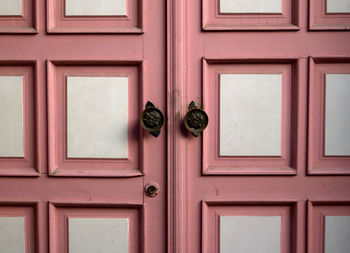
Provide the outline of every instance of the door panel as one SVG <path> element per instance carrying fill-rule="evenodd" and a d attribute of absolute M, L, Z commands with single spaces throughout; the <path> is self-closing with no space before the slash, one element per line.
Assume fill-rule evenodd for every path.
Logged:
<path fill-rule="evenodd" d="M 298 15 L 299 1 L 287 0 L 278 1 L 274 0 L 267 1 L 261 0 L 251 0 L 245 1 L 241 0 L 237 1 L 227 0 L 203 0 L 202 11 L 202 29 L 208 31 L 240 30 L 299 30 L 299 17 Z"/>
<path fill-rule="evenodd" d="M 37 122 L 36 113 L 36 96 L 35 71 L 35 66 L 31 63 L 0 62 L 0 74 L 1 104 L 0 115 L 2 122 L 0 125 L 1 137 L 0 160 L 1 158 L 0 169 L 0 175 L 11 176 L 11 175 L 32 176 L 38 175 L 37 156 L 38 150 L 35 144 L 36 126 Z"/>
<path fill-rule="evenodd" d="M 143 147 L 142 140 L 143 134 L 137 126 L 142 100 L 142 89 L 141 70 L 139 65 L 119 65 L 118 62 L 106 64 L 102 62 L 96 62 L 88 66 L 85 62 L 66 63 L 48 62 L 48 69 L 49 80 L 48 84 L 49 122 L 49 148 L 50 174 L 57 176 L 64 175 L 77 176 L 142 176 Z"/>
<path fill-rule="evenodd" d="M 52 1 L 47 1 L 47 31 L 50 33 L 143 33 L 143 0 L 121 0 L 115 1 L 109 0 L 97 1 L 95 0 L 91 1 L 87 4 L 80 0 L 56 0 Z"/>
<path fill-rule="evenodd" d="M 50 217 L 50 252 L 97 252 L 103 250 L 103 252 L 140 252 L 141 248 L 140 240 L 142 235 L 142 231 L 143 227 L 141 223 L 143 210 L 141 205 L 132 205 L 126 206 L 106 204 L 66 203 L 50 203 L 49 211 Z"/>
<path fill-rule="evenodd" d="M 188 205 L 182 210 L 186 215 L 183 230 L 187 231 L 187 240 L 183 247 L 187 252 L 286 252 L 290 253 L 317 252 L 335 252 L 346 246 L 345 241 L 335 241 L 335 234 L 348 232 L 343 228 L 334 229 L 341 216 L 346 221 L 350 190 L 349 178 L 346 174 L 350 165 L 346 151 L 348 134 L 347 119 L 342 112 L 349 107 L 343 97 L 348 91 L 344 83 L 350 70 L 348 64 L 350 35 L 347 31 L 335 32 L 313 32 L 308 29 L 308 20 L 318 8 L 309 10 L 306 1 L 282 1 L 282 13 L 274 13 L 268 5 L 251 11 L 243 6 L 234 5 L 237 1 L 217 1 L 192 2 L 184 6 L 186 34 L 183 53 L 189 55 L 182 67 L 188 71 L 182 94 L 185 98 L 183 113 L 186 113 L 188 104 L 194 99 L 209 115 L 209 125 L 199 138 L 186 134 L 184 176 L 183 192 L 176 196 Z M 333 208 L 335 218 L 330 214 L 316 214 L 316 210 L 320 205 L 326 210 Z M 337 19 L 348 17 L 348 13 L 334 14 L 330 27 Z M 330 154 L 326 148 L 332 141 L 336 143 Z M 245 1 L 257 3 L 248 8 L 257 8 L 262 1 Z M 326 238 L 319 238 L 325 230 Z"/>
<path fill-rule="evenodd" d="M 257 59 L 255 63 L 250 63 L 245 60 L 229 61 L 203 59 L 203 101 L 211 122 L 203 134 L 203 173 L 212 175 L 263 174 L 296 174 L 297 162 L 296 147 L 300 141 L 297 136 L 295 125 L 295 120 L 298 116 L 296 99 L 298 95 L 298 86 L 292 81 L 296 76 L 298 61 L 282 60 L 273 60 L 267 59 L 260 63 L 261 59 Z"/>
<path fill-rule="evenodd" d="M 309 141 L 309 149 L 308 172 L 311 174 L 349 174 L 350 168 L 349 145 L 349 135 L 347 130 L 349 125 L 348 117 L 344 117 L 344 110 L 348 111 L 349 105 L 344 96 L 349 93 L 349 82 L 346 80 L 349 78 L 350 68 L 349 59 L 344 60 L 335 58 L 331 60 L 321 59 L 310 59 L 310 89 L 309 112 L 310 116 Z"/>
<path fill-rule="evenodd" d="M 145 3 L 141 0 L 115 1 L 97 1 L 59 0 L 52 1 L 38 0 L 23 0 L 20 8 L 23 15 L 19 16 L 15 13 L 0 14 L 0 79 L 1 103 L 7 103 L 6 108 L 2 105 L 0 109 L 1 122 L 6 120 L 6 124 L 0 124 L 1 147 L 5 147 L 5 140 L 10 148 L 0 149 L 0 224 L 0 234 L 6 234 L 10 231 L 19 231 L 16 245 L 9 239 L 0 246 L 0 251 L 11 252 L 8 247 L 23 253 L 74 252 L 161 252 L 166 252 L 166 132 L 164 127 L 157 139 L 139 126 L 139 117 L 148 100 L 153 103 L 164 113 L 167 101 L 166 90 L 166 3 L 162 0 Z M 145 186 L 150 183 L 157 184 L 159 191 L 155 198 L 145 194 Z M 0 7 L 7 1 L 0 1 Z M 31 36 L 23 35 L 32 32 Z M 144 8 L 148 9 L 145 16 Z"/>
<path fill-rule="evenodd" d="M 17 252 L 21 253 L 30 252 L 36 252 L 36 246 L 37 232 L 36 228 L 37 220 L 37 203 L 30 203 L 8 203 L 4 205 L 0 204 L 0 224 L 1 228 L 0 233 L 0 248 L 1 252 Z"/>

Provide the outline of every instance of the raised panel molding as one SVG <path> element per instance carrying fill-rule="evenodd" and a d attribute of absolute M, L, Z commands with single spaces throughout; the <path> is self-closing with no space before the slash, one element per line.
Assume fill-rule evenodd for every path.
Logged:
<path fill-rule="evenodd" d="M 297 109 L 297 103 L 306 103 L 306 89 L 300 89 L 298 73 L 300 65 L 298 60 L 289 59 L 203 59 L 203 87 L 203 106 L 207 111 L 211 122 L 203 133 L 202 146 L 202 174 L 207 175 L 296 175 L 303 165 L 300 155 L 303 148 L 297 126 L 302 119 L 302 115 Z M 269 90 L 257 89 L 253 93 L 251 88 L 266 84 Z M 254 138 L 246 139 L 247 132 L 260 133 Z M 265 109 L 270 112 L 264 117 L 258 118 L 263 114 Z M 254 129 L 260 124 L 265 125 L 256 131 Z M 237 145 L 243 138 L 243 145 Z M 253 87 L 244 86 L 253 83 Z M 247 123 L 240 126 L 241 121 Z M 256 112 L 259 116 L 253 116 Z M 260 143 L 264 144 L 263 148 Z M 242 114 L 239 110 L 243 110 Z"/>
<path fill-rule="evenodd" d="M 219 197 L 202 200 L 202 253 L 230 253 L 234 251 L 238 253 L 255 252 L 273 253 L 286 252 L 293 252 L 299 242 L 296 235 L 300 233 L 303 228 L 298 226 L 302 221 L 299 216 L 304 206 L 304 203 L 291 200 L 251 200 L 229 199 Z"/>
<path fill-rule="evenodd" d="M 350 29 L 350 2 L 347 0 L 310 0 L 309 17 L 309 30 L 341 30 L 345 31 Z"/>
<path fill-rule="evenodd" d="M 350 223 L 350 200 L 308 200 L 308 252 L 313 253 L 317 253 L 321 252 L 326 253 L 347 253 L 350 249 L 350 245 L 349 241 L 350 231 L 349 227 Z"/>
<path fill-rule="evenodd" d="M 143 204 L 129 203 L 95 203 L 49 202 L 49 231 L 50 253 L 73 253 L 88 252 L 88 250 L 98 249 L 98 251 L 109 253 L 115 252 L 122 253 L 136 253 L 144 251 L 144 214 L 145 210 Z"/>
<path fill-rule="evenodd" d="M 41 209 L 39 202 L 22 201 L 24 202 L 7 201 L 1 200 L 0 203 L 0 252 L 5 253 L 21 253 L 36 252 L 41 253 L 38 243 L 41 232 L 41 225 L 39 225 L 39 215 L 41 215 Z"/>
<path fill-rule="evenodd" d="M 48 61 L 47 65 L 48 71 L 48 110 L 49 132 L 49 175 L 54 176 L 100 177 L 130 177 L 143 175 L 143 157 L 144 151 L 143 132 L 141 128 L 136 128 L 141 110 L 141 104 L 144 104 L 142 78 L 143 66 L 142 62 L 136 61 L 131 62 L 115 61 Z M 91 106 L 92 99 L 98 102 L 98 106 Z M 93 92 L 81 93 L 85 91 L 95 90 Z M 84 125 L 80 122 L 89 121 Z M 89 146 L 88 142 L 96 143 Z"/>
<path fill-rule="evenodd" d="M 33 34 L 38 33 L 38 0 L 0 0 L 0 34 Z"/>
<path fill-rule="evenodd" d="M 299 0 L 202 0 L 202 29 L 206 31 L 245 30 L 299 30 Z"/>
<path fill-rule="evenodd" d="M 82 0 L 51 0 L 47 2 L 47 33 L 74 33 L 79 34 L 98 33 L 113 34 L 124 33 L 139 34 L 143 33 L 143 0 L 90 0 L 88 5 Z"/>
<path fill-rule="evenodd" d="M 349 141 L 350 135 L 348 130 L 350 126 L 348 115 L 350 107 L 347 96 L 350 91 L 349 79 L 350 73 L 350 58 L 345 58 L 334 57 L 330 58 L 309 58 L 309 74 L 310 78 L 309 93 L 308 148 L 308 173 L 311 174 L 345 175 L 350 174 L 350 150 Z"/>
<path fill-rule="evenodd" d="M 2 60 L 0 63 L 0 113 L 1 117 L 0 130 L 1 134 L 0 155 L 0 176 L 40 176 L 40 172 L 43 172 L 45 160 L 45 150 L 42 145 L 44 140 L 42 134 L 42 123 L 41 118 L 38 118 L 38 114 L 41 114 L 45 107 L 39 107 L 38 103 L 41 99 L 43 94 L 41 85 L 37 83 L 38 74 L 37 73 L 37 61 L 18 60 L 14 61 Z"/>

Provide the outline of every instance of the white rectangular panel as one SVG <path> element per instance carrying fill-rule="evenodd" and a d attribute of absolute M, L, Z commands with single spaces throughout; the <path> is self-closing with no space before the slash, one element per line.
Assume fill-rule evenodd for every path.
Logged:
<path fill-rule="evenodd" d="M 128 253 L 128 245 L 129 223 L 127 218 L 69 218 L 69 253 L 95 253 L 99 252 L 108 253 Z"/>
<path fill-rule="evenodd" d="M 220 0 L 220 13 L 280 13 L 282 12 L 281 5 L 281 0 Z"/>
<path fill-rule="evenodd" d="M 326 74 L 326 86 L 325 127 L 325 155 L 333 156 L 340 155 L 349 156 L 350 154 L 350 98 L 349 100 L 350 92 L 350 74 Z"/>
<path fill-rule="evenodd" d="M 350 1 L 348 0 L 326 0 L 327 2 L 327 13 L 350 13 Z"/>
<path fill-rule="evenodd" d="M 220 156 L 277 156 L 281 155 L 281 125 L 282 77 L 280 74 L 220 74 Z"/>
<path fill-rule="evenodd" d="M 0 145 L 0 157 L 24 157 L 23 142 L 23 76 L 0 76 Z"/>
<path fill-rule="evenodd" d="M 22 15 L 22 0 L 0 0 L 0 15 L 9 16 L 9 15 L 13 15 L 17 16 Z"/>
<path fill-rule="evenodd" d="M 119 16 L 127 14 L 126 7 L 126 0 L 66 0 L 66 15 L 69 16 Z"/>
<path fill-rule="evenodd" d="M 68 157 L 73 158 L 128 158 L 128 77 L 67 77 L 67 127 Z"/>
<path fill-rule="evenodd" d="M 325 253 L 350 253 L 350 216 L 325 216 Z"/>
<path fill-rule="evenodd" d="M 25 253 L 25 223 L 24 217 L 0 217 L 0 253 Z"/>
<path fill-rule="evenodd" d="M 220 253 L 257 253 L 255 252 L 264 253 L 280 253 L 281 216 L 220 216 Z"/>

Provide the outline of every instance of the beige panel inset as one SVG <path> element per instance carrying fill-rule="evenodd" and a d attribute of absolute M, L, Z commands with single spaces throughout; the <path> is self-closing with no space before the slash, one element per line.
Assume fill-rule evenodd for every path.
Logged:
<path fill-rule="evenodd" d="M 279 74 L 220 74 L 220 156 L 281 156 L 281 124 L 282 76 Z"/>
<path fill-rule="evenodd" d="M 24 217 L 0 217 L 0 253 L 25 253 L 25 228 Z"/>
<path fill-rule="evenodd" d="M 17 16 L 22 14 L 22 0 L 0 0 L 0 16 L 9 16 L 13 15 Z"/>
<path fill-rule="evenodd" d="M 66 9 L 65 11 L 67 16 L 119 16 L 127 14 L 126 7 L 126 0 L 70 0 L 66 0 Z"/>
<path fill-rule="evenodd" d="M 283 0 L 220 0 L 220 13 L 280 13 L 282 12 L 281 1 Z"/>
<path fill-rule="evenodd" d="M 67 119 L 68 157 L 73 158 L 128 158 L 128 77 L 67 77 Z"/>
<path fill-rule="evenodd" d="M 281 224 L 281 216 L 220 216 L 220 253 L 260 253 L 280 253 L 280 242 L 281 234 L 280 230 Z"/>
<path fill-rule="evenodd" d="M 350 216 L 325 216 L 325 253 L 350 253 Z"/>
<path fill-rule="evenodd" d="M 24 157 L 23 142 L 23 76 L 0 76 L 0 145 L 0 157 Z"/>
<path fill-rule="evenodd" d="M 127 218 L 69 218 L 69 253 L 95 253 L 99 252 L 108 253 L 128 253 L 128 245 L 129 223 Z"/>
<path fill-rule="evenodd" d="M 350 109 L 350 101 L 349 97 L 350 93 L 350 74 L 326 74 L 326 97 L 325 128 L 325 155 L 334 156 L 350 156 L 350 119 L 349 115 Z"/>
<path fill-rule="evenodd" d="M 350 1 L 348 0 L 326 0 L 327 2 L 327 13 L 350 13 Z"/>

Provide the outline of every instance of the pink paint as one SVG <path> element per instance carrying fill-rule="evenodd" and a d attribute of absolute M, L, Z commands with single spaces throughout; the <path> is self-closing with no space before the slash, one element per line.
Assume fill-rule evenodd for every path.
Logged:
<path fill-rule="evenodd" d="M 281 215 L 282 221 L 281 253 L 322 253 L 323 238 L 319 236 L 324 228 L 319 218 L 322 212 L 334 211 L 336 215 L 349 215 L 350 186 L 348 174 L 350 166 L 349 157 L 323 157 L 323 110 L 324 98 L 322 72 L 349 73 L 350 51 L 349 14 L 321 15 L 325 0 L 319 0 L 305 1 L 282 0 L 282 14 L 222 14 L 218 12 L 219 0 L 189 1 L 133 0 L 127 1 L 127 16 L 68 17 L 64 15 L 64 0 L 45 1 L 23 0 L 24 6 L 23 16 L 15 17 L 0 16 L 0 69 L 0 75 L 24 74 L 25 132 L 25 158 L 0 158 L 0 216 L 22 215 L 26 217 L 27 253 L 67 252 L 67 214 L 82 217 L 127 217 L 131 220 L 129 252 L 179 253 L 219 252 L 218 215 Z M 281 73 L 283 77 L 282 132 L 282 155 L 278 157 L 221 157 L 218 152 L 219 122 L 218 73 Z M 95 76 L 112 76 L 116 74 L 129 77 L 129 159 L 67 159 L 66 144 L 65 75 L 90 76 L 91 72 Z M 167 120 L 160 136 L 155 138 L 139 128 L 138 118 L 148 99 L 162 110 Z M 209 115 L 209 125 L 201 137 L 196 138 L 186 132 L 182 123 L 188 104 L 193 100 L 200 104 Z M 160 188 L 159 195 L 151 198 L 144 195 L 144 186 L 150 182 L 156 182 Z M 325 31 L 316 32 L 308 29 Z"/>
<path fill-rule="evenodd" d="M 325 74 L 333 74 L 350 73 L 350 66 L 349 59 L 335 58 L 310 58 L 310 75 L 309 98 L 309 150 L 308 173 L 313 174 L 324 174 L 328 175 L 335 174 L 343 174 L 347 175 L 350 174 L 350 157 L 346 156 L 326 156 L 325 153 L 325 89 L 326 86 L 325 81 Z"/>

